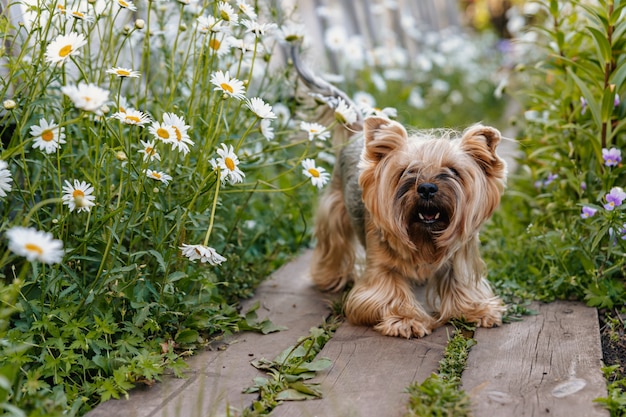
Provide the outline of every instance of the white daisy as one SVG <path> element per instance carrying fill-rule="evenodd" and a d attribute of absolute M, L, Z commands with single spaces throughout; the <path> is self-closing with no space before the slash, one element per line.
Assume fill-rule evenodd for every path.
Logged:
<path fill-rule="evenodd" d="M 72 32 L 68 35 L 60 35 L 47 45 L 45 56 L 46 61 L 52 63 L 61 64 L 65 62 L 70 56 L 77 55 L 81 52 L 78 49 L 86 44 L 87 42 L 83 34 L 79 34 L 75 32 Z"/>
<path fill-rule="evenodd" d="M 143 160 L 146 161 L 148 160 L 151 161 L 155 159 L 160 161 L 161 159 L 160 155 L 156 150 L 154 141 L 146 141 L 140 140 L 142 147 L 138 152 L 143 154 Z"/>
<path fill-rule="evenodd" d="M 176 136 L 176 132 L 171 125 L 164 123 L 156 122 L 155 120 L 149 128 L 149 132 L 156 138 L 166 143 L 171 143 L 171 141 L 175 140 Z"/>
<path fill-rule="evenodd" d="M 347 42 L 348 38 L 347 34 L 343 26 L 333 26 L 326 31 L 325 36 L 325 45 L 331 50 L 335 52 L 340 52 L 345 46 Z"/>
<path fill-rule="evenodd" d="M 6 231 L 6 235 L 9 240 L 8 248 L 17 255 L 26 257 L 29 262 L 37 261 L 49 264 L 61 263 L 64 254 L 63 247 L 63 241 L 55 239 L 51 233 L 39 231 L 33 228 L 18 227 L 14 227 Z"/>
<path fill-rule="evenodd" d="M 247 100 L 246 106 L 261 119 L 275 119 L 277 116 L 273 113 L 271 105 L 265 103 L 263 99 L 255 97 Z"/>
<path fill-rule="evenodd" d="M 161 182 L 165 184 L 166 186 L 172 179 L 172 177 L 166 173 L 158 171 L 154 171 L 150 169 L 146 169 L 146 175 L 147 177 Z"/>
<path fill-rule="evenodd" d="M 89 22 L 93 22 L 95 20 L 94 17 L 86 13 L 79 10 L 66 10 L 66 15 L 75 19 L 78 20 Z"/>
<path fill-rule="evenodd" d="M 232 41 L 230 36 L 223 34 L 212 34 L 208 40 L 208 44 L 210 52 L 215 54 L 220 58 L 224 56 L 230 52 Z"/>
<path fill-rule="evenodd" d="M 274 129 L 271 124 L 273 120 L 269 119 L 262 119 L 260 125 L 260 129 L 263 136 L 269 141 L 273 140 L 275 136 L 274 131 Z"/>
<path fill-rule="evenodd" d="M 218 71 L 211 75 L 211 83 L 216 86 L 213 91 L 221 91 L 228 95 L 237 99 L 241 100 L 245 98 L 245 89 L 242 81 L 235 78 L 230 78 L 228 70 L 225 74 L 221 71 Z"/>
<path fill-rule="evenodd" d="M 91 184 L 84 181 L 81 181 L 74 179 L 73 184 L 66 180 L 65 181 L 65 185 L 62 189 L 64 193 L 62 197 L 63 203 L 67 205 L 72 213 L 77 208 L 78 212 L 85 211 L 90 212 L 91 207 L 95 205 L 94 201 L 96 197 L 93 195 L 94 189 Z"/>
<path fill-rule="evenodd" d="M 217 253 L 215 249 L 204 245 L 194 245 L 182 244 L 184 245 L 178 248 L 181 249 L 183 255 L 187 257 L 192 261 L 199 259 L 203 263 L 208 263 L 214 266 L 219 265 L 227 259 L 221 255 Z"/>
<path fill-rule="evenodd" d="M 232 144 L 228 146 L 222 143 L 222 148 L 217 150 L 218 155 L 220 156 L 217 160 L 211 159 L 210 162 L 214 169 L 219 168 L 220 172 L 220 178 L 222 182 L 228 181 L 232 184 L 241 183 L 246 175 L 238 168 L 239 160 L 234 151 Z"/>
<path fill-rule="evenodd" d="M 123 112 L 119 111 L 110 116 L 113 118 L 120 120 L 122 123 L 130 125 L 137 125 L 142 127 L 146 124 L 151 122 L 150 116 L 143 112 L 130 108 Z"/>
<path fill-rule="evenodd" d="M 122 8 L 129 9 L 127 10 L 135 11 L 138 9 L 137 8 L 133 2 L 134 1 L 128 0 L 116 0 L 117 4 Z"/>
<path fill-rule="evenodd" d="M 238 21 L 238 17 L 231 5 L 221 0 L 218 6 L 218 14 L 221 19 L 228 22 L 232 25 L 236 25 Z"/>
<path fill-rule="evenodd" d="M 171 142 L 172 146 L 172 149 L 177 149 L 185 155 L 189 152 L 189 145 L 193 146 L 194 144 L 187 132 L 191 126 L 186 125 L 184 118 L 173 113 L 163 113 L 163 122 L 174 130 L 175 135 Z"/>
<path fill-rule="evenodd" d="M 0 160 L 0 197 L 6 197 L 7 193 L 11 191 L 12 187 L 11 182 L 13 181 L 10 170 L 8 168 L 8 164 L 5 160 Z"/>
<path fill-rule="evenodd" d="M 77 86 L 70 85 L 62 87 L 61 90 L 63 94 L 67 95 L 77 108 L 85 111 L 94 112 L 95 114 L 102 115 L 101 107 L 108 101 L 109 91 L 103 89 L 92 83 L 87 84 L 81 81 Z"/>
<path fill-rule="evenodd" d="M 254 21 L 245 19 L 241 21 L 241 24 L 247 28 L 246 33 L 252 33 L 258 38 L 259 38 L 272 31 L 276 29 L 277 25 L 273 23 L 268 24 L 266 23 L 261 23 Z"/>
<path fill-rule="evenodd" d="M 139 78 L 142 74 L 138 71 L 126 68 L 120 67 L 113 67 L 109 69 L 105 72 L 108 74 L 114 75 L 120 78 Z"/>
<path fill-rule="evenodd" d="M 308 133 L 308 137 L 311 141 L 315 139 L 325 140 L 330 137 L 330 131 L 328 131 L 326 127 L 320 124 L 316 123 L 311 123 L 302 121 L 300 125 L 300 129 Z"/>
<path fill-rule="evenodd" d="M 303 174 L 310 178 L 313 185 L 320 189 L 329 181 L 330 175 L 324 168 L 320 167 L 316 167 L 315 161 L 312 159 L 305 159 L 302 163 L 303 170 Z"/>
<path fill-rule="evenodd" d="M 254 9 L 254 7 L 248 4 L 243 0 L 237 0 L 237 8 L 238 8 L 240 12 L 244 13 L 250 20 L 255 21 L 257 18 L 257 14 Z"/>
<path fill-rule="evenodd" d="M 300 24 L 288 23 L 280 27 L 275 35 L 279 41 L 288 43 L 292 43 L 301 41 L 304 37 L 306 30 L 304 26 Z"/>
<path fill-rule="evenodd" d="M 357 118 L 357 114 L 355 110 L 343 100 L 344 99 L 339 98 L 335 108 L 335 117 L 337 121 L 343 124 L 347 124 L 348 125 L 356 122 Z"/>
<path fill-rule="evenodd" d="M 221 25 L 223 20 L 217 20 L 214 16 L 210 15 L 208 16 L 201 16 L 197 18 L 196 25 L 196 29 L 200 32 L 206 34 L 211 32 L 214 33 L 224 32 L 224 28 Z"/>
<path fill-rule="evenodd" d="M 33 148 L 38 149 L 48 154 L 55 153 L 60 146 L 62 144 L 66 143 L 64 129 L 59 127 L 53 120 L 49 122 L 42 118 L 39 122 L 39 125 L 35 125 L 31 126 L 30 131 L 31 134 L 34 138 Z"/>

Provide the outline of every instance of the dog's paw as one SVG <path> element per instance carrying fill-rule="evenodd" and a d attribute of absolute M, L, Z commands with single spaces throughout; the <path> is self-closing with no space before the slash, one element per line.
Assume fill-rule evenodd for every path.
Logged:
<path fill-rule="evenodd" d="M 389 336 L 409 338 L 414 337 L 422 337 L 431 333 L 434 327 L 434 320 L 430 319 L 422 319 L 397 316 L 390 316 L 385 318 L 373 328 L 384 335 Z"/>
<path fill-rule="evenodd" d="M 479 314 L 475 314 L 472 318 L 467 320 L 474 323 L 475 323 L 477 327 L 483 327 L 488 328 L 502 325 L 502 316 L 504 309 L 502 305 L 497 305 L 490 308 L 481 309 L 483 310 Z"/>

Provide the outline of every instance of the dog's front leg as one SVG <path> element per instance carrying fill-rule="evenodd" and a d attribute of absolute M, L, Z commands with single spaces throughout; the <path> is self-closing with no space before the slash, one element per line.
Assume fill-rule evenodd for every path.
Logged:
<path fill-rule="evenodd" d="M 387 336 L 413 337 L 422 337 L 430 333 L 437 323 L 421 306 L 414 297 L 409 280 L 398 273 L 388 264 L 379 265 L 368 265 L 364 276 L 358 279 L 348 296 L 345 307 L 346 318 L 353 324 L 373 326 L 376 330 Z"/>

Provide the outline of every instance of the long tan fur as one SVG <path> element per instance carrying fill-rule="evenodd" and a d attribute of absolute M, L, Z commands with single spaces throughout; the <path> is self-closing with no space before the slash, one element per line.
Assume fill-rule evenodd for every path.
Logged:
<path fill-rule="evenodd" d="M 481 227 L 497 207 L 506 182 L 506 164 L 497 156 L 496 149 L 501 137 L 495 128 L 479 125 L 473 126 L 456 138 L 417 134 L 409 135 L 401 124 L 382 117 L 370 117 L 363 120 L 363 132 L 352 138 L 339 152 L 331 183 L 321 199 L 316 217 L 315 234 L 317 245 L 314 251 L 311 273 L 313 280 L 321 290 L 338 291 L 354 280 L 354 285 L 347 297 L 345 308 L 347 319 L 355 324 L 372 326 L 384 335 L 406 337 L 421 337 L 453 318 L 462 318 L 483 327 L 499 326 L 504 308 L 502 301 L 494 295 L 486 279 L 485 265 L 480 256 L 478 233 Z M 430 303 L 436 312 L 434 316 L 429 315 L 416 299 L 413 292 L 413 283 L 427 284 Z M 362 275 L 355 272 L 356 255 L 363 247 L 365 251 L 365 267 Z M 305 72 L 308 84 L 322 90 L 329 85 Z M 329 94 L 337 94 L 337 89 L 326 89 Z M 295 60 L 297 70 L 302 71 L 300 62 Z"/>

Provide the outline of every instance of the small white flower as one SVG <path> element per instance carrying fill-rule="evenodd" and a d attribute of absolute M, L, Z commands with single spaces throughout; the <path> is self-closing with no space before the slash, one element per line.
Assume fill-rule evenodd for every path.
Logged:
<path fill-rule="evenodd" d="M 333 26 L 326 31 L 325 36 L 325 45 L 331 50 L 335 52 L 340 52 L 345 46 L 348 40 L 347 34 L 343 26 Z"/>
<path fill-rule="evenodd" d="M 241 21 L 241 24 L 247 28 L 245 33 L 252 33 L 258 38 L 262 37 L 267 33 L 269 33 L 277 29 L 277 25 L 273 23 L 268 24 L 266 23 L 260 23 L 256 21 L 248 20 L 245 19 Z"/>
<path fill-rule="evenodd" d="M 221 0 L 218 5 L 218 16 L 223 20 L 230 23 L 232 25 L 236 25 L 238 21 L 238 17 L 231 5 Z"/>
<path fill-rule="evenodd" d="M 260 127 L 262 135 L 269 141 L 273 140 L 275 136 L 274 131 L 274 129 L 271 124 L 273 120 L 269 119 L 263 119 L 262 121 L 261 119 Z"/>
<path fill-rule="evenodd" d="M 60 146 L 62 144 L 66 143 L 64 129 L 59 127 L 55 122 L 51 121 L 49 122 L 42 118 L 39 122 L 39 125 L 35 125 L 31 126 L 30 131 L 31 134 L 34 138 L 33 148 L 38 149 L 48 154 L 55 153 Z"/>
<path fill-rule="evenodd" d="M 203 263 L 208 263 L 214 266 L 219 265 L 227 259 L 221 255 L 213 248 L 203 245 L 194 245 L 182 244 L 184 245 L 178 248 L 181 249 L 183 255 L 190 259 L 192 261 L 199 259 Z"/>
<path fill-rule="evenodd" d="M 357 115 L 356 111 L 343 100 L 344 99 L 339 98 L 336 105 L 335 109 L 335 117 L 338 122 L 349 125 L 357 121 Z"/>
<path fill-rule="evenodd" d="M 187 132 L 191 126 L 186 125 L 184 118 L 173 113 L 163 113 L 163 121 L 165 125 L 170 126 L 174 130 L 175 134 L 171 142 L 172 146 L 172 149 L 177 149 L 185 155 L 189 152 L 189 145 L 193 146 L 194 144 Z"/>
<path fill-rule="evenodd" d="M 68 96 L 76 108 L 86 111 L 93 112 L 98 115 L 102 115 L 101 107 L 108 101 L 109 91 L 103 89 L 92 83 L 87 84 L 81 81 L 77 86 L 69 85 L 61 88 L 62 93 Z"/>
<path fill-rule="evenodd" d="M 303 174 L 310 178 L 313 186 L 315 186 L 320 189 L 329 181 L 330 175 L 324 168 L 320 167 L 316 167 L 315 161 L 312 159 L 306 159 L 302 162 L 303 170 Z"/>
<path fill-rule="evenodd" d="M 89 22 L 93 22 L 95 20 L 94 17 L 86 13 L 79 10 L 66 10 L 66 15 L 75 19 L 78 20 Z"/>
<path fill-rule="evenodd" d="M 39 231 L 33 228 L 18 227 L 14 227 L 6 231 L 6 235 L 9 240 L 9 250 L 18 255 L 26 257 L 29 262 L 37 261 L 49 264 L 61 263 L 64 254 L 63 247 L 63 241 L 54 239 L 51 233 Z"/>
<path fill-rule="evenodd" d="M 61 64 L 65 62 L 70 56 L 77 55 L 80 53 L 78 49 L 86 44 L 87 42 L 84 35 L 72 32 L 68 35 L 60 35 L 47 45 L 45 56 L 46 61 L 52 63 Z"/>
<path fill-rule="evenodd" d="M 209 37 L 208 44 L 210 52 L 215 54 L 220 58 L 228 54 L 232 45 L 233 41 L 231 37 L 227 35 L 216 33 L 218 34 L 213 34 Z"/>
<path fill-rule="evenodd" d="M 176 137 L 176 133 L 172 126 L 165 123 L 155 122 L 149 127 L 149 132 L 157 139 L 162 141 L 166 143 L 171 143 Z"/>
<path fill-rule="evenodd" d="M 254 21 L 257 19 L 257 15 L 253 7 L 243 0 L 237 0 L 237 7 L 239 11 L 244 13 L 250 20 Z"/>
<path fill-rule="evenodd" d="M 325 140 L 330 137 L 330 131 L 328 131 L 326 127 L 320 124 L 316 123 L 311 123 L 302 121 L 300 125 L 300 129 L 308 133 L 308 137 L 311 141 L 315 139 Z"/>
<path fill-rule="evenodd" d="M 304 25 L 292 23 L 288 23 L 280 27 L 277 31 L 275 35 L 278 40 L 282 42 L 289 43 L 293 43 L 301 41 L 304 37 L 306 31 Z"/>
<path fill-rule="evenodd" d="M 146 161 L 148 160 L 151 161 L 155 159 L 160 161 L 161 157 L 156 150 L 154 141 L 146 141 L 140 140 L 142 147 L 138 152 L 143 154 L 143 160 Z"/>
<path fill-rule="evenodd" d="M 154 171 L 150 169 L 146 169 L 146 175 L 147 177 L 161 182 L 165 184 L 166 185 L 172 180 L 171 176 L 163 172 L 158 171 Z"/>
<path fill-rule="evenodd" d="M 105 71 L 108 74 L 114 75 L 120 78 L 139 78 L 142 74 L 138 71 L 126 68 L 120 67 L 113 67 Z"/>
<path fill-rule="evenodd" d="M 63 203 L 67 205 L 72 213 L 77 208 L 78 212 L 85 211 L 90 211 L 91 207 L 95 205 L 94 201 L 96 197 L 93 195 L 94 189 L 91 184 L 74 179 L 73 184 L 66 180 L 65 181 L 65 185 L 62 189 L 64 193 L 62 197 Z"/>
<path fill-rule="evenodd" d="M 8 164 L 5 160 L 0 160 L 0 197 L 6 197 L 7 193 L 11 191 L 12 187 L 11 182 L 13 181 L 10 170 L 8 168 Z"/>
<path fill-rule="evenodd" d="M 117 112 L 110 116 L 112 118 L 119 119 L 122 123 L 130 125 L 137 125 L 142 127 L 146 124 L 151 122 L 150 116 L 147 114 L 137 110 L 130 108 L 123 112 Z"/>
<path fill-rule="evenodd" d="M 272 110 L 272 106 L 264 102 L 263 99 L 256 97 L 247 100 L 246 106 L 261 119 L 275 119 L 276 117 Z"/>
<path fill-rule="evenodd" d="M 134 1 L 128 0 L 116 0 L 117 4 L 122 8 L 129 9 L 127 10 L 135 11 L 138 9 L 137 8 L 133 2 Z"/>
<path fill-rule="evenodd" d="M 219 168 L 220 172 L 220 178 L 222 182 L 228 181 L 232 184 L 241 183 L 246 175 L 238 168 L 239 160 L 234 151 L 232 144 L 228 146 L 222 143 L 221 145 L 222 149 L 216 149 L 219 156 L 216 161 L 212 159 L 210 162 L 214 169 Z"/>
<path fill-rule="evenodd" d="M 225 30 L 221 25 L 223 21 L 218 19 L 211 15 L 207 16 L 201 16 L 197 18 L 196 25 L 196 29 L 200 32 L 206 34 L 211 33 L 216 33 L 225 32 Z"/>
<path fill-rule="evenodd" d="M 223 73 L 222 71 L 218 71 L 211 75 L 211 83 L 216 86 L 213 91 L 221 91 L 228 95 L 237 99 L 241 100 L 245 98 L 245 89 L 242 81 L 235 78 L 230 78 L 229 72 Z"/>

